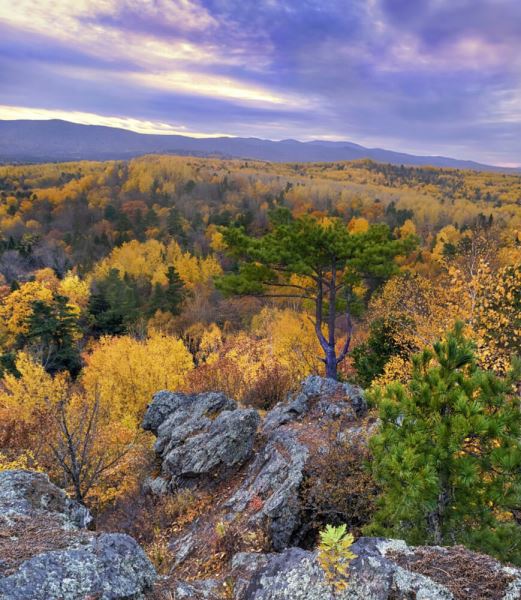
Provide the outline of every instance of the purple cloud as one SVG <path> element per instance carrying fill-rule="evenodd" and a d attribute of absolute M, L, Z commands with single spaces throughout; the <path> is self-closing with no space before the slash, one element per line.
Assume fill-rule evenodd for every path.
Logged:
<path fill-rule="evenodd" d="M 14 108 L 66 112 L 77 111 L 99 118 L 126 118 L 184 128 L 190 132 L 285 138 L 331 137 L 406 151 L 443 154 L 500 164 L 521 163 L 521 4 L 516 0 L 355 0 L 351 1 L 289 0 L 158 0 L 139 3 L 122 0 L 42 0 L 36 5 L 28 0 L 20 0 L 0 14 L 0 116 L 17 114 Z"/>

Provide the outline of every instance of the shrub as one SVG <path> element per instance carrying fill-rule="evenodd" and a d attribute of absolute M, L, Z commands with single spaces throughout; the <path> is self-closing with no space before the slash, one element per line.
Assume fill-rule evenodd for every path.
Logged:
<path fill-rule="evenodd" d="M 314 546 L 317 540 L 318 532 L 328 524 L 336 526 L 344 524 L 357 536 L 361 534 L 362 528 L 369 523 L 373 516 L 378 492 L 378 487 L 366 466 L 370 457 L 365 436 L 349 439 L 345 439 L 338 425 L 325 432 L 327 442 L 313 454 L 306 466 L 306 474 L 301 487 L 302 520 L 306 524 L 300 534 L 299 543 L 305 546 Z"/>
<path fill-rule="evenodd" d="M 328 525 L 320 533 L 320 542 L 318 548 L 318 561 L 324 572 L 327 581 L 332 587 L 335 593 L 341 594 L 348 587 L 349 571 L 349 561 L 357 557 L 351 550 L 351 546 L 354 541 L 354 536 L 347 532 L 346 524 L 336 527 Z"/>
<path fill-rule="evenodd" d="M 258 378 L 247 392 L 243 400 L 243 404 L 262 410 L 270 410 L 278 403 L 284 400 L 289 392 L 292 388 L 292 383 L 290 375 L 283 367 L 275 363 L 275 364 L 262 366 L 258 374 Z"/>

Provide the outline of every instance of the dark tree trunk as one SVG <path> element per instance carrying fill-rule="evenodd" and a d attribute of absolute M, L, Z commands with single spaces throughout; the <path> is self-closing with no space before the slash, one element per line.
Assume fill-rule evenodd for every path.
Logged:
<path fill-rule="evenodd" d="M 337 359 L 336 354 L 334 348 L 328 348 L 326 351 L 325 366 L 326 364 L 326 375 L 328 378 L 337 379 Z"/>

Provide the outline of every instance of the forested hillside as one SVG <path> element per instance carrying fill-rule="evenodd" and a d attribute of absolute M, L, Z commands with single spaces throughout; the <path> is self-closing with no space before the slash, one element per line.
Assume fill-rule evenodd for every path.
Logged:
<path fill-rule="evenodd" d="M 508 415 L 505 398 L 513 398 L 518 375 L 508 375 L 521 348 L 521 176 L 446 169 L 397 167 L 368 161 L 286 164 L 149 155 L 129 161 L 0 166 L 0 469 L 23 467 L 44 470 L 105 520 L 117 519 L 153 466 L 152 435 L 139 429 L 147 405 L 155 391 L 166 389 L 195 393 L 219 389 L 244 406 L 254 407 L 263 414 L 310 374 L 331 375 L 367 389 L 374 414 L 382 405 L 389 412 L 372 450 L 376 466 L 372 474 L 362 470 L 366 454 L 357 458 L 363 499 L 358 530 L 373 520 L 375 487 L 372 477 L 387 494 L 372 525 L 375 532 L 389 531 L 389 504 L 398 492 L 389 480 L 397 465 L 384 464 L 386 428 L 396 422 L 395 406 L 421 395 L 422 379 L 435 363 L 437 383 L 427 380 L 433 391 L 442 389 L 453 368 L 474 383 L 465 383 L 469 402 L 485 415 Z M 520 463 L 510 436 L 516 436 L 501 425 L 487 423 L 484 416 L 474 449 L 478 454 L 488 449 L 500 460 L 505 473 Z M 491 491 L 483 489 L 484 504 L 496 502 L 500 522 L 515 523 L 512 513 L 497 496 L 505 497 L 508 482 L 519 487 L 518 474 Z M 512 561 L 519 547 L 508 553 L 498 541 L 468 543 Z M 461 466 L 458 482 L 482 476 L 487 464 Z M 503 399 L 479 408 L 475 389 L 485 389 Z M 412 542 L 443 542 L 445 537 L 426 539 L 420 528 L 407 533 Z M 336 476 L 330 482 L 335 495 L 347 482 Z M 158 552 L 158 536 L 144 540 L 151 552 Z M 488 375 L 487 385 L 476 383 L 475 368 Z M 521 501 L 518 487 L 510 489 L 509 504 Z M 408 457 L 408 441 L 393 439 Z M 512 451 L 498 458 L 502 439 Z M 433 345 L 451 331 L 445 346 Z M 418 467 L 410 463 L 411 480 Z M 314 496 L 315 505 L 325 498 Z"/>

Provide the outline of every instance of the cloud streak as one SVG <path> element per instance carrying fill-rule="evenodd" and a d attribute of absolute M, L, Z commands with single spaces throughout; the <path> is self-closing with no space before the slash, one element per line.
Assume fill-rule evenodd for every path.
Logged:
<path fill-rule="evenodd" d="M 0 103 L 9 114 L 50 114 L 122 126 L 141 131 L 258 136 L 279 139 L 287 137 L 344 139 L 406 151 L 445 154 L 499 164 L 521 164 L 521 3 L 517 0 L 330 0 L 242 0 L 17 0 L 0 0 Z"/>

